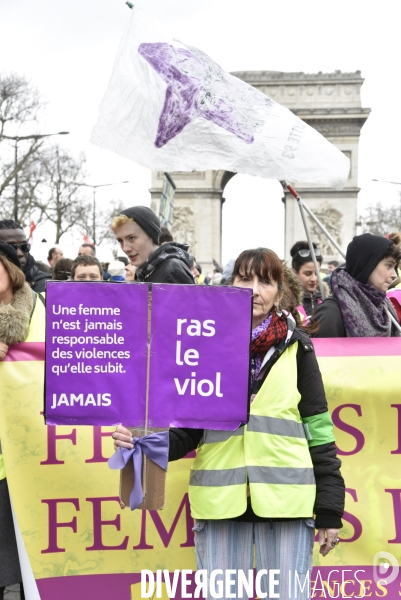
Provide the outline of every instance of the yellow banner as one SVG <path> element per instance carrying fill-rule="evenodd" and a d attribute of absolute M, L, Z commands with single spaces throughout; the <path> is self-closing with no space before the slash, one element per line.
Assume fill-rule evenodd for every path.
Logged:
<path fill-rule="evenodd" d="M 169 465 L 165 509 L 159 512 L 121 510 L 118 499 L 119 473 L 109 469 L 106 462 L 113 452 L 112 427 L 45 427 L 41 413 L 43 406 L 43 361 L 33 360 L 0 362 L 0 435 L 10 493 L 30 563 L 42 600 L 85 599 L 90 594 L 100 600 L 116 596 L 121 600 L 140 597 L 140 573 L 142 569 L 195 570 L 195 555 L 187 488 L 191 457 Z M 315 597 L 328 597 L 335 581 L 341 583 L 341 569 L 351 569 L 346 578 L 345 595 L 356 596 L 366 587 L 366 596 L 394 598 L 401 596 L 400 576 L 393 580 L 381 572 L 376 576 L 372 565 L 378 552 L 389 552 L 400 562 L 401 526 L 401 398 L 400 393 L 401 339 L 398 356 L 321 356 L 319 361 L 333 418 L 338 448 L 347 489 L 346 510 L 340 545 L 324 559 L 315 551 L 314 561 L 324 581 L 329 570 L 338 569 L 339 573 L 315 589 Z M 364 571 L 355 576 L 356 569 Z"/>

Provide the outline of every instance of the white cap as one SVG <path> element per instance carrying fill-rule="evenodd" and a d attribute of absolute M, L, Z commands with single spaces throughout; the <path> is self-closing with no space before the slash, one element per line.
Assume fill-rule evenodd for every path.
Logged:
<path fill-rule="evenodd" d="M 125 279 L 125 267 L 124 263 L 118 260 L 117 260 L 110 263 L 107 270 L 110 274 L 112 277 L 117 276 L 123 276 Z"/>

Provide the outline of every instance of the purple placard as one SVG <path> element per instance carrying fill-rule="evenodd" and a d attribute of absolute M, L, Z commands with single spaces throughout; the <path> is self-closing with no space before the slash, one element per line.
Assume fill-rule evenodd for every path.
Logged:
<path fill-rule="evenodd" d="M 153 427 L 169 426 L 234 430 L 242 423 L 247 421 L 249 390 L 250 337 L 252 312 L 252 290 L 219 286 L 195 286 L 152 284 L 152 323 L 149 406 L 149 425 Z"/>
<path fill-rule="evenodd" d="M 143 426 L 145 416 L 148 304 L 148 284 L 48 282 L 46 290 L 46 362 L 45 415 L 46 423 L 50 425 L 77 424 L 86 425 L 112 425 L 123 422 L 131 426 Z"/>

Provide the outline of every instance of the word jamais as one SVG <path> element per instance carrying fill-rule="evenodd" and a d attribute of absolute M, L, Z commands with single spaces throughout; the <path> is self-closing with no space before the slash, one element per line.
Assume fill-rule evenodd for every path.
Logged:
<path fill-rule="evenodd" d="M 175 384 L 178 394 L 182 396 L 188 393 L 192 396 L 198 394 L 201 396 L 210 396 L 214 394 L 217 397 L 222 397 L 221 386 L 221 373 L 217 372 L 212 379 L 198 379 L 195 371 L 190 374 L 192 375 L 181 382 L 179 378 L 174 378 Z M 212 337 L 216 334 L 215 321 L 210 319 L 201 321 L 194 319 L 177 319 L 177 336 L 181 337 L 185 334 L 190 337 Z M 176 344 L 176 365 L 181 366 L 186 365 L 194 367 L 199 365 L 200 354 L 198 350 L 194 348 L 189 348 L 184 351 L 182 347 L 182 339 L 177 339 Z"/>
<path fill-rule="evenodd" d="M 206 570 L 199 570 L 194 572 L 194 578 L 192 570 L 176 570 L 170 574 L 168 570 L 158 570 L 154 573 L 145 569 L 141 571 L 141 598 L 163 598 L 163 583 L 169 598 L 175 598 L 180 580 L 181 598 L 255 598 L 280 598 L 280 581 L 285 578 L 288 589 L 288 598 L 297 598 L 301 597 L 316 598 L 316 592 L 323 589 L 318 582 L 322 578 L 318 570 L 316 581 L 310 582 L 309 572 L 301 573 L 294 571 L 283 573 L 278 570 L 271 570 L 262 569 L 254 573 L 253 569 L 248 571 L 229 569 L 225 570 L 217 569 L 210 572 Z M 365 573 L 364 569 L 358 569 L 354 575 L 361 587 L 361 594 L 355 597 L 361 598 L 365 597 L 366 589 L 362 581 L 357 578 L 356 573 Z M 342 583 L 336 582 L 339 592 L 345 588 L 346 580 L 343 572 Z M 332 572 L 338 574 L 339 570 L 335 569 L 329 573 L 329 579 Z M 349 598 L 352 597 L 342 593 L 341 598 Z M 329 597 L 339 598 L 341 593 L 337 594 Z"/>
<path fill-rule="evenodd" d="M 51 409 L 55 409 L 56 407 L 61 405 L 72 406 L 75 404 L 79 404 L 81 406 L 111 406 L 111 393 L 84 394 L 86 393 L 68 394 L 62 393 L 58 396 L 55 392 L 53 395 L 53 401 Z"/>

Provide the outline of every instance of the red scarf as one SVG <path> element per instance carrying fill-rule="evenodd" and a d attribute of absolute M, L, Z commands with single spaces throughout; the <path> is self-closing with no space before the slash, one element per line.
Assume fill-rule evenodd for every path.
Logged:
<path fill-rule="evenodd" d="M 273 310 L 272 319 L 267 329 L 265 330 L 252 342 L 251 351 L 252 357 L 256 354 L 265 354 L 269 349 L 285 339 L 287 335 L 288 329 L 286 317 L 284 315 L 278 316 L 276 312 Z"/>

